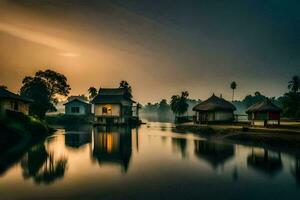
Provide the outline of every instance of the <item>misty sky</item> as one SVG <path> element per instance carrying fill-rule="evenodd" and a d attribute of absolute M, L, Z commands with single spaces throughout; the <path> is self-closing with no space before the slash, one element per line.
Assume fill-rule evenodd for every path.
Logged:
<path fill-rule="evenodd" d="M 116 87 L 121 80 L 125 79 L 132 85 L 135 99 L 143 103 L 159 100 L 170 96 L 183 90 L 188 90 L 192 99 L 205 99 L 214 92 L 218 95 L 222 93 L 225 98 L 231 99 L 230 82 L 234 80 L 238 85 L 236 92 L 236 97 L 241 100 L 245 95 L 259 91 L 269 96 L 277 96 L 283 94 L 287 89 L 287 83 L 293 75 L 300 75 L 300 0 L 294 0 L 190 0 L 186 1 L 180 0 L 0 0 L 0 85 L 7 85 L 11 90 L 16 92 L 20 88 L 22 79 L 26 75 L 33 75 L 36 70 L 50 68 L 66 75 L 72 88 L 71 95 L 86 93 L 89 86 L 104 87 Z"/>

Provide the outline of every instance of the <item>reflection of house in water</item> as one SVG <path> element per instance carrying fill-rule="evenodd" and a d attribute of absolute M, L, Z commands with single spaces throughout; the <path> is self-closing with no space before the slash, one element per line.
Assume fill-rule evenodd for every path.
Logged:
<path fill-rule="evenodd" d="M 74 148 L 78 148 L 82 146 L 91 142 L 92 135 L 88 133 L 84 132 L 66 132 L 65 137 L 65 142 L 66 146 L 68 146 Z"/>
<path fill-rule="evenodd" d="M 95 127 L 94 137 L 93 158 L 97 160 L 100 165 L 110 164 L 108 165 L 120 165 L 125 172 L 127 171 L 132 151 L 132 142 L 131 129 L 123 127 L 113 127 L 109 128 L 103 127 Z"/>
<path fill-rule="evenodd" d="M 276 152 L 260 148 L 252 148 L 251 154 L 248 156 L 247 161 L 248 166 L 252 167 L 252 168 L 265 174 L 271 177 L 278 173 L 282 168 L 281 154 L 278 152 Z"/>
<path fill-rule="evenodd" d="M 297 156 L 295 159 L 295 165 L 293 169 L 292 168 L 292 173 L 296 179 L 297 182 L 300 186 L 300 157 Z"/>
<path fill-rule="evenodd" d="M 194 151 L 196 156 L 200 158 L 201 159 L 205 160 L 212 165 L 213 168 L 217 168 L 220 165 L 224 165 L 224 164 L 229 158 L 233 157 L 234 153 L 234 146 L 229 144 L 222 144 L 214 143 L 206 141 L 195 141 L 195 149 Z"/>
<path fill-rule="evenodd" d="M 172 138 L 172 144 L 175 150 L 180 151 L 181 155 L 183 158 L 186 157 L 187 141 L 187 139 L 183 138 Z"/>

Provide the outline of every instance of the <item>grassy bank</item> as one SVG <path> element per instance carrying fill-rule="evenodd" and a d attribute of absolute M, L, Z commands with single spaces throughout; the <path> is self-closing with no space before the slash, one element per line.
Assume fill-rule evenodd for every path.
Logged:
<path fill-rule="evenodd" d="M 296 150 L 300 148 L 300 128 L 297 124 L 293 124 L 293 126 L 287 125 L 283 125 L 276 127 L 269 128 L 259 127 L 246 127 L 242 125 L 237 124 L 225 125 L 199 125 L 189 123 L 191 124 L 185 124 L 177 125 L 176 129 L 182 132 L 186 131 L 195 133 L 201 136 L 211 140 L 219 140 L 239 144 L 271 148 L 280 149 L 283 151 L 292 151 Z"/>
<path fill-rule="evenodd" d="M 54 130 L 48 126 L 45 122 L 39 120 L 33 117 L 27 116 L 20 113 L 11 113 L 13 112 L 7 114 L 7 117 L 0 119 L 0 131 L 1 129 L 0 136 L 0 174 L 9 166 L 19 159 L 29 147 L 43 140 L 47 136 L 53 133 Z"/>

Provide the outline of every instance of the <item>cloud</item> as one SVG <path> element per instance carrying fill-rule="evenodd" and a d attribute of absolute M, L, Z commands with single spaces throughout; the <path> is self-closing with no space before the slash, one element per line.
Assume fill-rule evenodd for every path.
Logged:
<path fill-rule="evenodd" d="M 69 49 L 72 49 L 71 45 L 66 41 L 62 39 L 40 32 L 31 30 L 32 27 L 28 28 L 24 28 L 24 27 L 12 24 L 4 23 L 0 23 L 0 31 L 4 32 L 8 34 L 25 40 L 43 45 L 52 48 L 59 50 L 64 52 L 65 53 L 60 53 L 57 55 L 68 57 L 75 57 L 79 55 L 72 51 Z"/>

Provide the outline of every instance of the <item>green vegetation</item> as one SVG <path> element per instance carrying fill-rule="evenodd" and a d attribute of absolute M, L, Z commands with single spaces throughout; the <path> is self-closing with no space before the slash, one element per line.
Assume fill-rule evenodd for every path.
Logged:
<path fill-rule="evenodd" d="M 171 101 L 170 103 L 171 109 L 175 115 L 182 115 L 187 112 L 189 106 L 187 102 L 188 100 L 189 93 L 186 91 L 184 91 L 180 94 L 182 95 L 174 95 L 171 97 Z"/>
<path fill-rule="evenodd" d="M 12 156 L 12 158 L 19 155 L 22 151 L 32 144 L 44 138 L 52 133 L 53 131 L 45 122 L 40 120 L 36 118 L 27 116 L 21 113 L 11 112 L 8 111 L 5 118 L 0 119 L 0 126 L 1 130 L 0 139 L 0 158 Z"/>
<path fill-rule="evenodd" d="M 50 70 L 46 70 L 44 71 L 40 71 L 36 72 L 35 76 L 33 77 L 28 76 L 24 78 L 22 82 L 21 95 L 29 98 L 35 101 L 30 106 L 30 114 L 36 116 L 41 119 L 44 118 L 47 111 L 55 108 L 54 104 L 57 104 L 58 100 L 57 96 L 68 96 L 69 92 L 71 88 L 67 83 L 67 78 L 63 75 L 54 71 Z"/>

